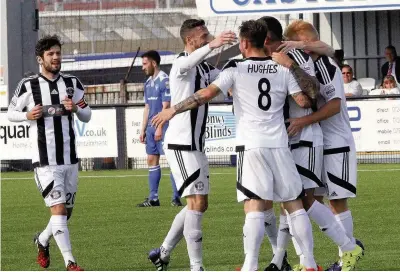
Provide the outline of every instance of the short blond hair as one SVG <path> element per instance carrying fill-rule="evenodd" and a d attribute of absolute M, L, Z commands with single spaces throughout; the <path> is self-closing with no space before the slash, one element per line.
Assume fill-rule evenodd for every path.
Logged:
<path fill-rule="evenodd" d="M 315 41 L 319 40 L 319 34 L 318 32 L 312 24 L 307 22 L 303 20 L 295 20 L 287 27 L 284 33 L 285 38 L 289 40 L 300 40 Z"/>

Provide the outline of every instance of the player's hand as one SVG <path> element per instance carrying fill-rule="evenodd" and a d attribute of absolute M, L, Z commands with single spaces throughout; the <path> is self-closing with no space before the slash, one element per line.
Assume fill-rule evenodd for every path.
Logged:
<path fill-rule="evenodd" d="M 160 126 L 161 127 L 167 122 L 171 119 L 172 119 L 175 113 L 175 110 L 172 108 L 166 108 L 168 109 L 164 109 L 155 116 L 153 117 L 151 121 L 152 125 L 153 126 L 157 128 Z"/>
<path fill-rule="evenodd" d="M 31 111 L 29 111 L 26 115 L 28 120 L 36 120 L 42 117 L 42 106 L 39 104 L 33 107 Z"/>
<path fill-rule="evenodd" d="M 287 130 L 288 134 L 290 137 L 294 136 L 300 132 L 305 126 L 305 123 L 304 123 L 302 118 L 289 118 L 288 120 L 290 124 Z"/>
<path fill-rule="evenodd" d="M 75 103 L 73 103 L 72 99 L 71 99 L 66 96 L 64 100 L 62 102 L 66 110 L 74 112 L 77 112 L 77 107 Z"/>
<path fill-rule="evenodd" d="M 145 131 L 141 131 L 141 133 L 139 137 L 140 142 L 143 144 L 144 144 L 146 139 L 146 135 Z"/>
<path fill-rule="evenodd" d="M 287 68 L 291 68 L 290 67 L 294 62 L 289 56 L 284 53 L 279 52 L 274 52 L 272 55 L 272 59 L 279 64 Z"/>
<path fill-rule="evenodd" d="M 305 47 L 305 45 L 303 41 L 283 41 L 281 45 L 277 48 L 277 51 L 281 52 L 285 54 L 286 54 L 290 51 L 294 49 L 302 49 L 302 51 Z"/>
<path fill-rule="evenodd" d="M 154 137 L 155 141 L 159 141 L 162 140 L 162 136 L 163 132 L 162 130 L 162 126 L 161 125 L 157 127 Z"/>
<path fill-rule="evenodd" d="M 211 49 L 215 49 L 227 44 L 232 44 L 237 41 L 237 39 L 236 34 L 232 31 L 224 31 L 208 44 Z"/>

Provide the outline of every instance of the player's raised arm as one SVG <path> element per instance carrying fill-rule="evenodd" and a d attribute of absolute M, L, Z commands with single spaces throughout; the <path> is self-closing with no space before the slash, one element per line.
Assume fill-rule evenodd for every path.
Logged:
<path fill-rule="evenodd" d="M 208 44 L 207 44 L 200 48 L 196 50 L 188 56 L 181 61 L 179 73 L 184 74 L 203 61 L 206 56 L 213 50 L 227 44 L 231 44 L 236 41 L 236 34 L 231 31 L 224 31 Z"/>
<path fill-rule="evenodd" d="M 276 53 L 276 52 L 272 54 L 273 60 L 283 66 L 290 69 L 291 74 L 293 75 L 299 85 L 301 89 L 310 99 L 315 100 L 318 96 L 320 85 L 317 79 L 309 74 L 293 61 L 290 57 L 283 53 Z"/>
<path fill-rule="evenodd" d="M 334 57 L 335 51 L 332 47 L 327 44 L 323 42 L 318 40 L 319 41 L 283 41 L 281 45 L 278 48 L 278 50 L 286 54 L 290 51 L 294 49 L 299 49 L 307 51 L 311 51 L 316 53 L 319 55 L 325 55 L 330 57 Z"/>

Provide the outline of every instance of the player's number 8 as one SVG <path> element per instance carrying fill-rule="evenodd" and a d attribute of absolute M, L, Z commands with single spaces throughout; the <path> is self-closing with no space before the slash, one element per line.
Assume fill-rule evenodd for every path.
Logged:
<path fill-rule="evenodd" d="M 258 98 L 258 105 L 260 109 L 264 111 L 268 111 L 271 106 L 271 97 L 269 94 L 270 89 L 271 87 L 270 82 L 267 78 L 263 78 L 259 80 L 258 87 L 260 94 Z M 267 99 L 267 103 L 265 106 L 263 103 L 263 97 L 266 97 Z M 264 89 L 265 87 L 266 85 L 266 89 Z"/>

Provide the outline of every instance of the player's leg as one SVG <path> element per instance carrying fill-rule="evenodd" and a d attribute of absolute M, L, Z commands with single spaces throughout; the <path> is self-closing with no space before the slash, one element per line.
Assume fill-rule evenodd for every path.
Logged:
<path fill-rule="evenodd" d="M 264 224 L 265 222 L 265 234 L 268 238 L 270 242 L 272 248 L 273 254 L 276 254 L 277 245 L 278 233 L 276 218 L 273 207 L 273 203 L 274 202 L 266 200 L 265 203 L 264 218 L 265 216 Z"/>
<path fill-rule="evenodd" d="M 273 177 L 271 172 L 266 163 L 266 158 L 269 154 L 264 154 L 266 149 L 260 148 L 247 150 L 243 147 L 237 147 L 238 156 L 237 173 L 237 194 L 238 202 L 244 202 L 244 208 L 246 216 L 243 228 L 243 242 L 245 255 L 245 259 L 242 268 L 243 271 L 254 271 L 258 269 L 258 263 L 260 247 L 264 238 L 265 226 L 265 217 L 264 212 L 266 209 L 265 201 L 273 201 Z"/>
<path fill-rule="evenodd" d="M 172 198 L 171 205 L 174 206 L 183 206 L 180 199 L 180 195 L 179 195 L 175 181 L 172 172 L 170 175 L 170 179 L 172 190 Z"/>
<path fill-rule="evenodd" d="M 154 128 L 149 126 L 146 130 L 146 145 L 147 161 L 149 172 L 148 178 L 149 190 L 150 190 L 149 195 L 143 202 L 138 204 L 137 207 L 143 207 L 160 206 L 158 194 L 158 190 L 161 177 L 161 169 L 159 164 L 160 154 L 158 148 L 157 143 L 154 138 Z"/>
<path fill-rule="evenodd" d="M 292 154 L 288 148 L 277 148 L 275 149 L 271 149 L 271 157 L 268 161 L 274 175 L 275 186 L 274 191 L 275 200 L 283 202 L 283 206 L 290 216 L 290 228 L 302 251 L 304 256 L 304 262 L 307 269 L 317 269 L 313 253 L 313 239 L 311 223 L 302 203 L 301 198 L 304 194 L 302 182 L 295 165 Z"/>
<path fill-rule="evenodd" d="M 357 167 L 357 162 L 355 150 L 351 150 L 348 148 L 345 150 L 336 149 L 337 152 L 325 150 L 324 157 L 326 173 L 326 177 L 328 188 L 328 197 L 330 201 L 331 209 L 337 222 L 341 226 L 352 243 L 354 245 L 356 241 L 353 235 L 353 218 L 347 204 L 347 199 L 356 197 Z M 342 248 L 339 251 L 339 257 L 341 257 L 342 263 L 342 270 L 354 269 L 357 261 L 362 257 L 363 251 L 361 247 L 355 244 L 355 250 L 345 252 Z"/>

